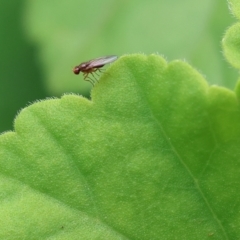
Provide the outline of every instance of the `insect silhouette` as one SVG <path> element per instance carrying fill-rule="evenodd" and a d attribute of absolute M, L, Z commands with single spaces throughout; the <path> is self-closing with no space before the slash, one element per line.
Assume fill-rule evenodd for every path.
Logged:
<path fill-rule="evenodd" d="M 94 75 L 93 73 L 97 74 L 98 76 L 97 71 L 100 71 L 101 73 L 101 68 L 105 65 L 109 63 L 114 62 L 118 57 L 114 55 L 109 55 L 111 56 L 106 56 L 98 58 L 85 62 L 84 62 L 73 68 L 73 72 L 77 75 L 81 72 L 83 73 L 84 79 L 84 80 L 88 81 L 93 85 L 97 80 Z M 91 79 L 89 76 L 90 73 L 92 75 L 94 79 Z"/>

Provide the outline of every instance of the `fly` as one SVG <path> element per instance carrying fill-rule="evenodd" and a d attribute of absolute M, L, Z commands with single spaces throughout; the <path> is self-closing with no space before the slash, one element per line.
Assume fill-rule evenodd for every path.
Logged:
<path fill-rule="evenodd" d="M 84 79 L 84 80 L 89 81 L 93 86 L 94 84 L 94 80 L 89 77 L 89 74 L 91 74 L 94 78 L 97 81 L 93 74 L 95 72 L 97 75 L 96 71 L 101 71 L 100 67 L 101 68 L 105 65 L 115 61 L 118 57 L 114 55 L 109 55 L 111 56 L 106 56 L 98 58 L 85 62 L 82 63 L 75 67 L 74 66 L 73 72 L 77 75 L 81 72 L 83 73 Z"/>

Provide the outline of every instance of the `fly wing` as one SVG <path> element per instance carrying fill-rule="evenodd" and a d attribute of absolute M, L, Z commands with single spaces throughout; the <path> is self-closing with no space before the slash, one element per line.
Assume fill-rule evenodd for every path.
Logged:
<path fill-rule="evenodd" d="M 106 56 L 95 59 L 92 60 L 88 62 L 88 67 L 87 65 L 88 70 L 90 68 L 96 68 L 104 66 L 106 64 L 113 62 L 117 59 L 117 56 L 113 55 L 111 56 Z"/>

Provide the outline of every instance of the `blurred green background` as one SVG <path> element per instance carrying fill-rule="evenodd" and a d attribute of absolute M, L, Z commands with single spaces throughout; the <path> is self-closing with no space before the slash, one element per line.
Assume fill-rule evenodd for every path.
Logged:
<path fill-rule="evenodd" d="M 0 34 L 1 38 L 0 47 L 1 53 L 0 76 L 0 132 L 13 129 L 13 120 L 20 109 L 39 99 L 44 99 L 48 97 L 58 97 L 67 92 L 72 92 L 88 96 L 91 86 L 88 82 L 84 82 L 82 76 L 75 76 L 72 72 L 72 68 L 83 61 L 106 55 L 121 55 L 131 53 L 158 53 L 164 56 L 167 60 L 182 59 L 187 61 L 204 75 L 209 83 L 221 85 L 233 89 L 237 79 L 237 71 L 226 62 L 223 56 L 221 46 L 221 40 L 227 28 L 235 21 L 229 12 L 226 0 L 151 0 L 147 1 L 141 0 L 98 0 L 64 0 L 60 1 L 54 0 L 27 0 L 23 1 L 13 0 L 0 0 Z"/>

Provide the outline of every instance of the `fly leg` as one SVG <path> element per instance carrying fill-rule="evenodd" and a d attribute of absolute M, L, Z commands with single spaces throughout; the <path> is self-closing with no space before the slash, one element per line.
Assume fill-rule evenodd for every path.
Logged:
<path fill-rule="evenodd" d="M 94 86 L 94 82 L 92 80 L 88 75 L 88 73 L 83 73 L 84 79 L 84 80 L 89 82 L 93 85 L 91 86 Z"/>

